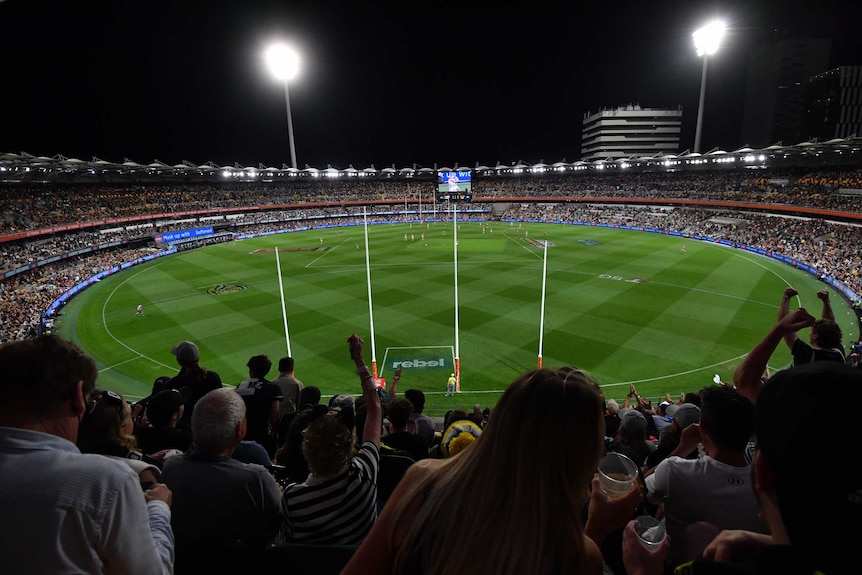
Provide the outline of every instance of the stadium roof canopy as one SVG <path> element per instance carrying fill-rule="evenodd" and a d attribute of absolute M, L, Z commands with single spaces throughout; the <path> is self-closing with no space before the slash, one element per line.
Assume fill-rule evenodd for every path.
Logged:
<path fill-rule="evenodd" d="M 398 168 L 394 165 L 380 169 L 371 166 L 359 169 L 352 166 L 342 169 L 331 167 L 319 168 L 308 166 L 302 169 L 295 169 L 284 164 L 280 167 L 255 166 L 220 166 L 210 162 L 197 165 L 187 160 L 173 166 L 157 160 L 147 163 L 140 163 L 127 158 L 122 162 L 111 162 L 95 157 L 89 161 L 57 155 L 49 157 L 20 153 L 0 153 L 0 181 L 7 182 L 132 183 L 152 183 L 178 181 L 197 182 L 214 182 L 223 181 L 256 182 L 284 181 L 295 178 L 433 179 L 438 168 L 416 166 Z M 775 144 L 761 149 L 744 147 L 731 151 L 714 149 L 702 154 L 686 151 L 679 154 L 657 154 L 653 156 L 613 157 L 587 162 L 583 161 L 528 164 L 522 161 L 492 166 L 486 165 L 443 167 L 439 170 L 472 170 L 478 177 L 514 176 L 555 172 L 624 170 L 639 171 L 676 171 L 681 170 L 783 167 L 858 166 L 862 163 L 862 137 L 853 136 L 845 139 L 836 138 L 825 142 L 807 141 L 792 145 Z"/>

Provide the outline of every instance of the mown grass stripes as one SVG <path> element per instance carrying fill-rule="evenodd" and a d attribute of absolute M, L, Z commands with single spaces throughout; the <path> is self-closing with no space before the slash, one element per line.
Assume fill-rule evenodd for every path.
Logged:
<path fill-rule="evenodd" d="M 775 321 L 775 309 L 787 282 L 801 291 L 802 303 L 819 316 L 816 292 L 825 286 L 814 277 L 754 254 L 665 235 L 581 226 L 525 224 L 521 227 L 495 224 L 493 233 L 483 233 L 480 224 L 463 222 L 458 232 L 460 352 L 463 394 L 455 401 L 442 398 L 447 372 L 430 370 L 405 370 L 401 388 L 418 387 L 428 394 L 428 410 L 435 416 L 456 405 L 490 404 L 516 375 L 537 365 L 541 303 L 543 249 L 524 238 L 549 239 L 542 364 L 549 367 L 572 364 L 593 372 L 610 397 L 623 398 L 631 381 L 642 395 L 660 398 L 664 393 L 696 390 L 711 383 L 714 372 L 728 382 L 740 359 Z M 299 379 L 330 394 L 359 392 L 344 341 L 352 331 L 367 339 L 367 358 L 371 357 L 363 229 L 343 227 L 341 242 L 331 230 L 282 234 L 193 250 L 130 269 L 92 287 L 67 305 L 57 323 L 62 334 L 77 340 L 100 363 L 100 386 L 133 396 L 146 396 L 155 377 L 178 369 L 169 348 L 186 338 L 199 344 L 203 364 L 220 373 L 225 383 L 235 384 L 248 376 L 245 364 L 251 355 L 266 353 L 276 362 L 287 350 L 274 248 L 278 247 L 291 348 Z M 382 363 L 387 347 L 454 345 L 453 237 L 451 226 L 372 225 L 369 234 L 376 359 L 380 373 L 389 379 L 392 369 Z M 836 294 L 832 300 L 847 340 L 857 337 L 858 327 L 848 305 Z M 773 358 L 777 368 L 789 360 L 789 353 L 781 347 Z M 143 302 L 146 316 L 134 316 L 134 307 Z"/>

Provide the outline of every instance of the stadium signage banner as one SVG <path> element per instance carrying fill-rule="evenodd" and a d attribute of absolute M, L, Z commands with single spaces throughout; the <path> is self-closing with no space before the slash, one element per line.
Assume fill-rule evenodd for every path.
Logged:
<path fill-rule="evenodd" d="M 399 368 L 408 369 L 446 369 L 451 366 L 451 362 L 447 362 L 446 357 L 414 357 L 410 359 L 396 359 L 392 361 L 391 369 L 396 370 Z"/>
<path fill-rule="evenodd" d="M 211 225 L 210 227 L 205 227 L 166 233 L 154 236 L 154 241 L 158 243 L 166 243 L 190 239 L 205 236 L 211 235 L 214 233 L 214 229 Z"/>

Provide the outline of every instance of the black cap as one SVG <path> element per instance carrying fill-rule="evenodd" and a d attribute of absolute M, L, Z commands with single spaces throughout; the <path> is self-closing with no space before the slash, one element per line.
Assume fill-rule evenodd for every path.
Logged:
<path fill-rule="evenodd" d="M 164 390 L 151 397 L 147 403 L 146 412 L 147 418 L 154 427 L 160 427 L 165 425 L 170 421 L 172 416 L 178 412 L 182 406 L 188 402 L 192 395 L 190 387 L 183 387 L 178 389 L 170 389 Z"/>

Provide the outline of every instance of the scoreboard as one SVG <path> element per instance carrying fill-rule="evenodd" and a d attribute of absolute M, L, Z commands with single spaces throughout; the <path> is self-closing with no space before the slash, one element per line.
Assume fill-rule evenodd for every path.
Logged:
<path fill-rule="evenodd" d="M 470 202 L 472 199 L 472 175 L 470 170 L 446 171 L 440 170 L 437 175 L 438 188 L 436 197 L 437 201 L 464 202 Z"/>

